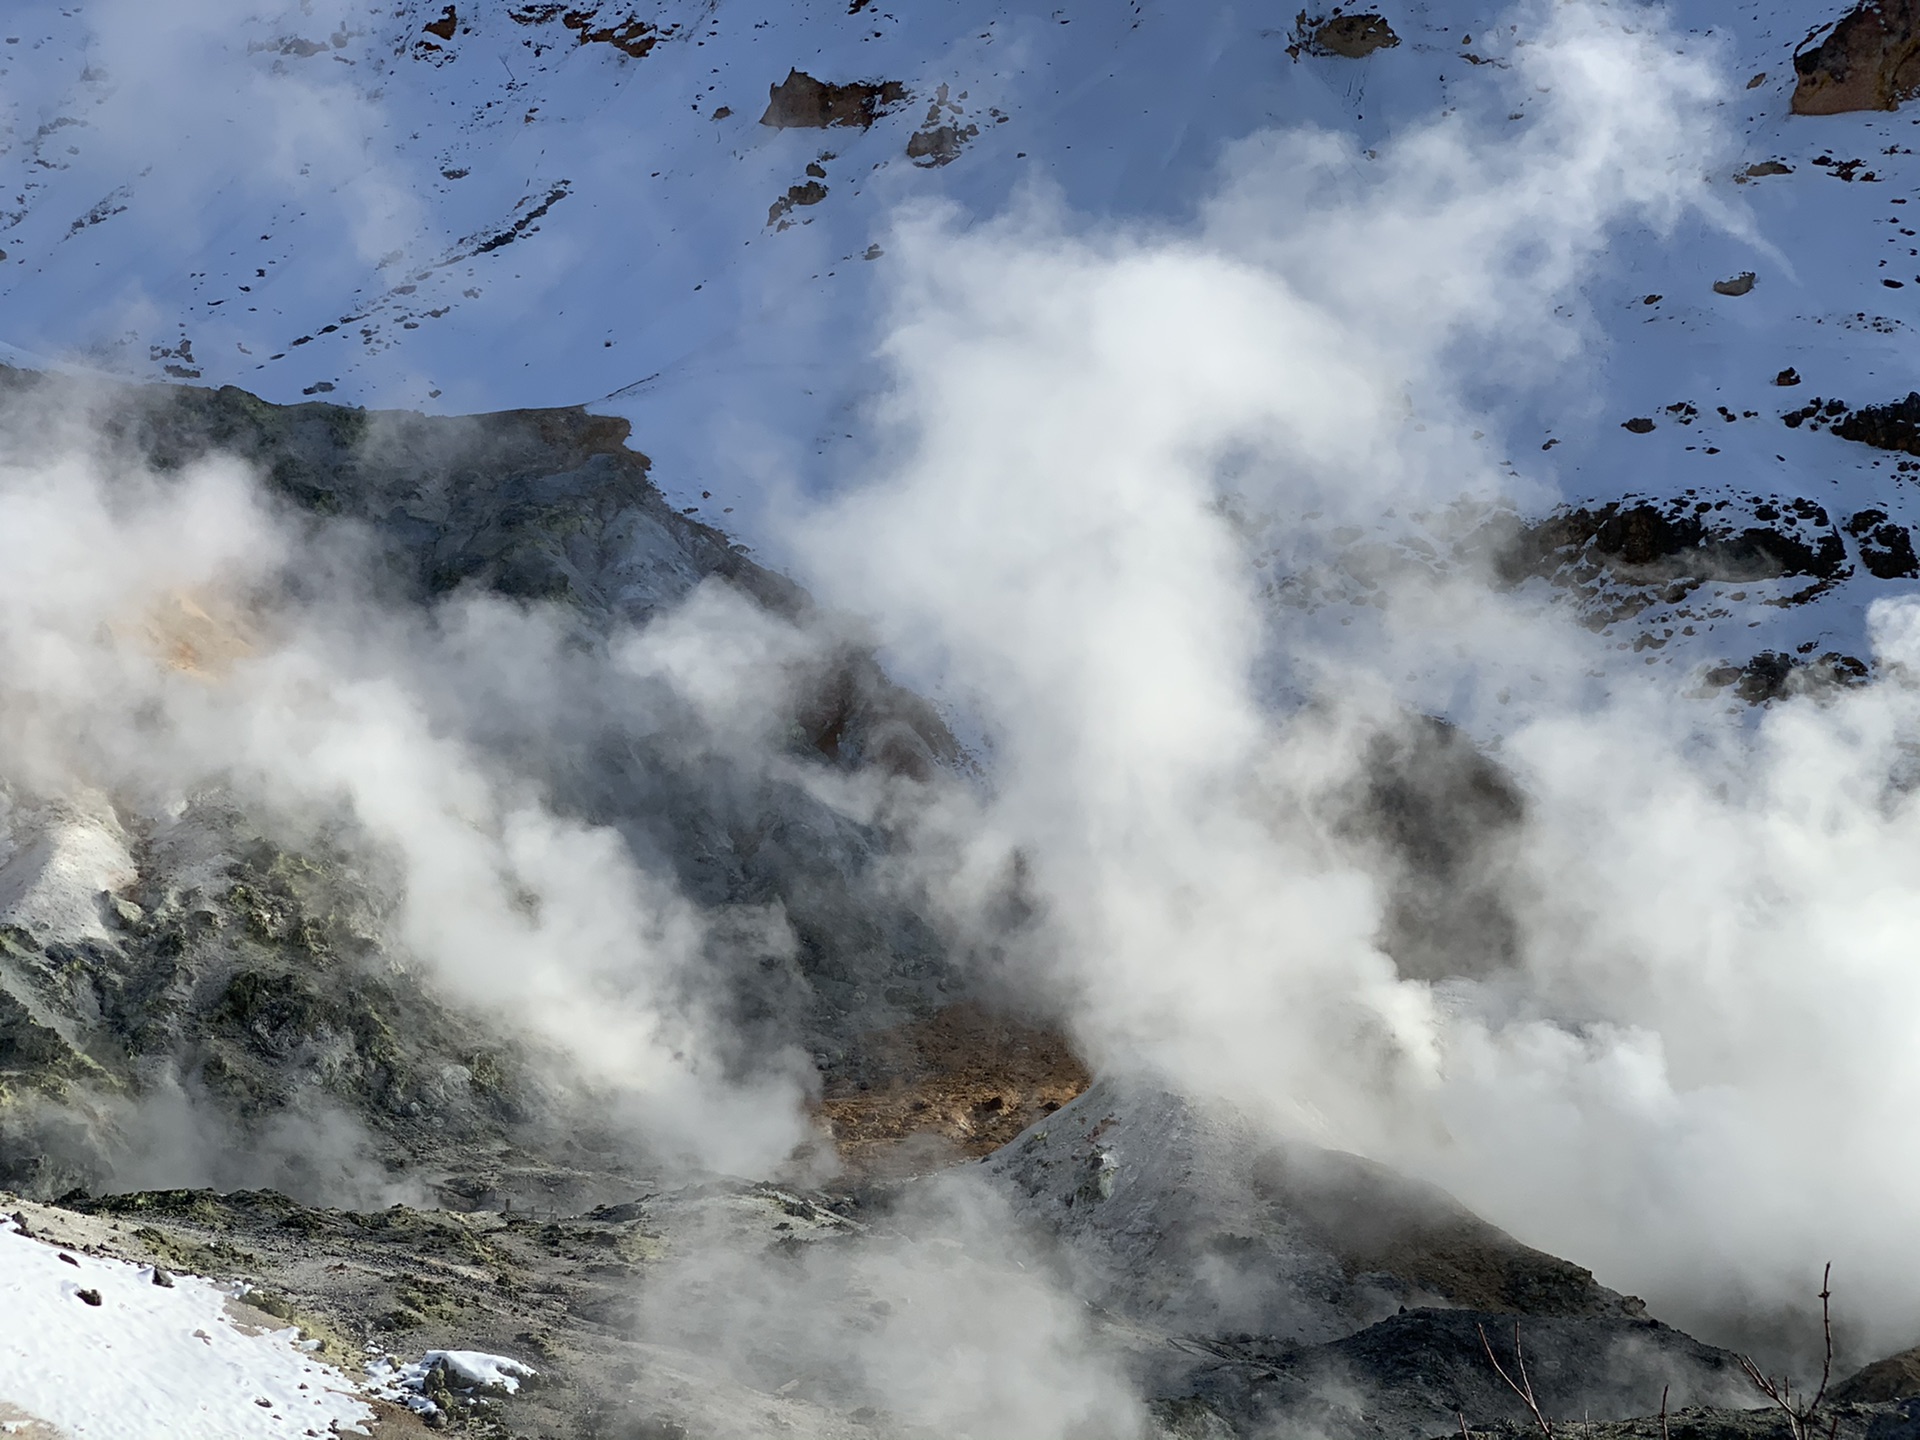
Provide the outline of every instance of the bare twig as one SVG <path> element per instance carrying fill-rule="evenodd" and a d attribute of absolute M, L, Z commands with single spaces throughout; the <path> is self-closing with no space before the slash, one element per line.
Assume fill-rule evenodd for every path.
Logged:
<path fill-rule="evenodd" d="M 1661 1440 L 1670 1440 L 1668 1425 L 1668 1400 L 1670 1385 L 1664 1385 L 1659 1418 Z"/>
<path fill-rule="evenodd" d="M 1456 1413 L 1460 1428 L 1462 1440 L 1472 1440 L 1463 1411 L 1456 1410 Z"/>
<path fill-rule="evenodd" d="M 1503 1381 L 1524 1403 L 1546 1440 L 1554 1440 L 1555 1432 L 1536 1400 L 1526 1368 L 1520 1341 L 1519 1326 L 1516 1320 L 1513 1339 L 1515 1366 L 1520 1378 L 1517 1382 L 1495 1355 L 1483 1325 L 1477 1327 L 1487 1358 L 1495 1371 Z"/>
<path fill-rule="evenodd" d="M 1830 1380 L 1833 1355 L 1833 1339 L 1830 1306 L 1830 1283 L 1831 1262 L 1824 1269 L 1821 1293 L 1825 1353 L 1821 1382 L 1810 1402 L 1796 1402 L 1790 1379 L 1784 1376 L 1777 1382 L 1761 1371 L 1748 1355 L 1738 1357 L 1743 1371 L 1755 1388 L 1786 1415 L 1792 1440 L 1813 1440 L 1818 1434 L 1815 1422 Z M 1836 1414 L 1828 1430 L 1828 1440 L 1836 1436 L 1839 1418 Z"/>

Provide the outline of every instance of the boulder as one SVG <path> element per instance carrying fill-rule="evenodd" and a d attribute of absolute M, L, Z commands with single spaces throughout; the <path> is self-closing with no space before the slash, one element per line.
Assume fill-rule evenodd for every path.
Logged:
<path fill-rule="evenodd" d="M 1797 82 L 1790 106 L 1796 115 L 1824 115 L 1867 110 L 1891 110 L 1920 91 L 1920 0 L 1862 0 L 1816 42 L 1806 44 L 1793 56 Z"/>

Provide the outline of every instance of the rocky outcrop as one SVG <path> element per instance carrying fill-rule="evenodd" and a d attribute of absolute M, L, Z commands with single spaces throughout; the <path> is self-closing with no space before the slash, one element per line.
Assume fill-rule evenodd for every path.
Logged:
<path fill-rule="evenodd" d="M 582 1170 L 619 1168 L 613 1151 L 577 1148 L 542 1060 L 469 1013 L 412 966 L 390 931 L 397 896 L 381 865 L 345 840 L 291 839 L 214 787 L 177 809 L 149 812 L 127 797 L 11 795 L 0 824 L 0 1183 L 44 1195 L 165 1170 L 166 1155 L 138 1154 L 158 1103 L 213 1137 L 212 1154 L 171 1159 L 225 1184 L 273 1184 L 312 1196 L 336 1195 L 309 1127 L 341 1116 L 376 1160 L 474 1195 L 497 1191 L 500 1154 Z M 102 394 L 43 377 L 0 369 L 0 420 L 28 454 L 41 417 L 90 410 L 107 443 L 165 473 L 214 452 L 250 461 L 318 552 L 346 525 L 366 551 L 365 582 L 392 614 L 423 613 L 465 594 L 491 594 L 546 607 L 584 653 L 642 629 L 704 585 L 723 586 L 771 615 L 806 626 L 816 617 L 805 593 L 663 499 L 621 422 L 569 409 L 442 419 L 314 404 L 274 407 L 240 391 L 167 387 Z M 505 732 L 485 742 L 564 814 L 613 829 L 713 921 L 717 1018 L 749 1046 L 798 1047 L 831 1065 L 858 1054 L 861 1036 L 938 1012 L 962 989 L 936 930 L 882 875 L 890 843 L 885 827 L 848 818 L 792 778 L 736 774 L 664 730 L 611 715 L 581 727 L 552 727 L 531 745 Z M 959 755 L 932 707 L 893 684 L 860 646 L 826 640 L 770 684 L 788 703 L 782 763 L 807 771 L 931 778 Z M 147 637 L 176 667 L 213 673 L 227 660 L 205 611 Z M 728 942 L 730 916 L 769 912 L 792 938 L 782 954 Z M 585 696 L 555 698 L 561 712 L 592 713 Z"/>
<path fill-rule="evenodd" d="M 1294 41 L 1287 49 L 1296 60 L 1301 53 L 1361 60 L 1379 50 L 1396 46 L 1401 42 L 1384 16 L 1376 13 L 1344 14 L 1337 8 L 1330 14 L 1311 15 L 1304 10 L 1298 13 L 1294 29 Z"/>
<path fill-rule="evenodd" d="M 910 98 L 906 87 L 897 81 L 824 82 L 793 68 L 784 81 L 769 87 L 769 103 L 758 123 L 776 128 L 829 128 L 837 125 L 868 129 L 880 116 Z"/>
<path fill-rule="evenodd" d="M 1850 409 L 1840 401 L 1814 402 L 1811 410 L 1805 407 L 1782 418 L 1793 428 L 1796 415 L 1803 421 L 1816 421 L 1829 427 L 1837 436 L 1885 450 L 1920 456 L 1920 392 L 1912 392 L 1904 400 Z"/>
<path fill-rule="evenodd" d="M 1815 43 L 1806 44 L 1793 56 L 1797 82 L 1790 106 L 1795 114 L 1823 115 L 1866 110 L 1891 110 L 1920 91 L 1920 0 L 1862 0 Z"/>
<path fill-rule="evenodd" d="M 1627 585 L 1657 590 L 1708 580 L 1752 582 L 1802 576 L 1826 583 L 1842 577 L 1849 563 L 1845 544 L 1823 506 L 1805 498 L 1755 499 L 1737 519 L 1724 518 L 1730 505 L 1684 497 L 1671 501 L 1627 500 L 1563 509 L 1535 522 L 1511 522 L 1508 537 L 1496 547 L 1496 570 L 1508 585 L 1539 575 L 1573 586 Z"/>

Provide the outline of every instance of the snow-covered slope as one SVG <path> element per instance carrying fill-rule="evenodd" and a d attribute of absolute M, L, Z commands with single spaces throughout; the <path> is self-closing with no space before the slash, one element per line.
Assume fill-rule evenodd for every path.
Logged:
<path fill-rule="evenodd" d="M 0 1404 L 0 1428 L 6 1433 L 68 1437 L 72 1440 L 172 1440 L 188 1434 L 213 1440 L 333 1433 L 342 1425 L 359 1434 L 373 1413 L 345 1375 L 301 1348 L 296 1329 L 263 1330 L 240 1319 L 230 1310 L 239 1290 L 102 1256 L 78 1255 L 31 1238 L 13 1221 L 0 1221 Z"/>
<path fill-rule="evenodd" d="M 1400 42 L 1357 59 L 1300 49 L 1298 27 L 1269 5 L 1028 1 L 801 7 L 770 0 L 659 0 L 637 5 L 372 5 L 360 0 L 173 6 L 39 0 L 8 7 L 0 66 L 7 130 L 0 166 L 0 339 L 23 354 L 135 375 L 238 384 L 280 402 L 323 393 L 336 401 L 450 411 L 586 402 L 630 418 L 669 495 L 759 542 L 768 493 L 831 487 L 864 453 L 859 404 L 880 381 L 872 327 L 887 296 L 889 230 L 901 206 L 938 202 L 990 217 L 1038 183 L 1087 219 L 1178 225 L 1212 189 L 1224 146 L 1264 127 L 1328 126 L 1375 150 L 1450 109 L 1511 105 L 1514 126 L 1528 125 L 1531 98 L 1511 71 L 1529 13 L 1481 0 L 1383 6 Z M 1746 235 L 1693 217 L 1665 238 L 1628 229 L 1581 287 L 1601 337 L 1566 387 L 1518 398 L 1491 446 L 1533 492 L 1577 500 L 1688 493 L 1749 508 L 1762 497 L 1808 497 L 1833 527 L 1871 507 L 1901 513 L 1905 484 L 1892 457 L 1777 418 L 1816 395 L 1857 404 L 1900 398 L 1916 381 L 1908 309 L 1920 301 L 1920 247 L 1904 207 L 1920 181 L 1909 114 L 1788 115 L 1794 45 L 1837 12 L 1834 0 L 1759 0 L 1737 8 L 1684 0 L 1668 8 L 1677 36 L 1722 75 L 1728 151 L 1716 160 L 1715 187 L 1752 222 Z M 1860 649 L 1853 613 L 1890 585 L 1856 565 L 1813 619 L 1776 607 L 1658 606 L 1638 624 L 1687 663 L 1811 640 Z M 771 89 L 796 68 L 825 82 L 898 82 L 842 125 L 763 124 Z M 1740 296 L 1712 286 L 1751 270 L 1757 282 Z"/>

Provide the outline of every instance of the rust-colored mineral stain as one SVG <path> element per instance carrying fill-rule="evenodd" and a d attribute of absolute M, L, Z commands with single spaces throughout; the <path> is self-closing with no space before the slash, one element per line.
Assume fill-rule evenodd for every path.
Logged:
<path fill-rule="evenodd" d="M 849 1060 L 828 1076 L 819 1112 L 845 1165 L 856 1174 L 883 1172 L 895 1166 L 903 1151 L 942 1152 L 952 1160 L 986 1155 L 1083 1092 L 1091 1082 L 1087 1069 L 1061 1034 L 965 1002 L 943 1009 L 932 1016 L 864 1036 Z"/>

